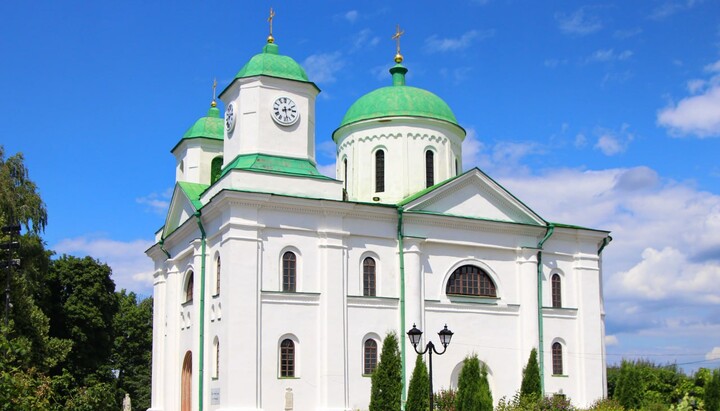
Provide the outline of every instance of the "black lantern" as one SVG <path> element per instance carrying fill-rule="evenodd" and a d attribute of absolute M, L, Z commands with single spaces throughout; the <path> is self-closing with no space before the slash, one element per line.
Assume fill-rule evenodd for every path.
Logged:
<path fill-rule="evenodd" d="M 425 354 L 427 352 L 429 355 L 428 365 L 429 369 L 430 401 L 429 400 L 430 410 L 433 410 L 434 397 L 433 393 L 432 374 L 432 356 L 433 352 L 438 355 L 444 354 L 453 336 L 453 332 L 449 330 L 446 324 L 442 330 L 438 333 L 443 349 L 440 353 L 437 351 L 432 341 L 428 341 L 423 351 L 418 351 L 417 346 L 420 342 L 423 332 L 417 328 L 415 324 L 413 324 L 413 328 L 408 331 L 407 334 L 416 352 L 421 355 Z"/>

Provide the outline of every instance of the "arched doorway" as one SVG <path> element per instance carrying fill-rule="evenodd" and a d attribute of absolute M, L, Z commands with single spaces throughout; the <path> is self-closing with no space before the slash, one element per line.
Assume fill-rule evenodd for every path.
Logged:
<path fill-rule="evenodd" d="M 192 355 L 191 351 L 187 351 L 185 355 L 182 367 L 181 384 L 181 411 L 191 411 L 192 407 Z"/>

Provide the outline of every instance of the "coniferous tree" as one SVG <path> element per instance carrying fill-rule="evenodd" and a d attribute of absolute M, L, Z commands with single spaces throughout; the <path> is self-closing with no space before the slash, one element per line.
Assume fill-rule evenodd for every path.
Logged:
<path fill-rule="evenodd" d="M 396 333 L 387 333 L 382 349 L 379 363 L 372 375 L 372 379 L 371 398 L 369 408 L 370 411 L 399 411 L 401 407 L 402 383 L 402 376 L 400 352 Z"/>
<path fill-rule="evenodd" d="M 713 370 L 712 378 L 706 382 L 704 397 L 705 407 L 706 411 L 720 411 L 720 369 Z"/>
<path fill-rule="evenodd" d="M 455 405 L 457 411 L 493 411 L 492 398 L 487 379 L 487 369 L 485 365 L 480 366 L 480 362 L 476 355 L 465 358 L 458 380 L 458 390 Z"/>
<path fill-rule="evenodd" d="M 429 409 L 429 378 L 427 369 L 423 359 L 422 355 L 417 355 L 415 367 L 410 381 L 406 406 L 406 411 L 425 411 Z"/>
<path fill-rule="evenodd" d="M 520 397 L 540 399 L 541 394 L 541 379 L 537 356 L 537 351 L 534 347 L 531 351 L 527 364 L 522 373 L 522 381 L 520 391 Z"/>

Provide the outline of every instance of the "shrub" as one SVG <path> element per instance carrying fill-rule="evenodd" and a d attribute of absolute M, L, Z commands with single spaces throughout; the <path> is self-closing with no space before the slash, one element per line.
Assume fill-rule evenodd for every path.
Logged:
<path fill-rule="evenodd" d="M 381 353 L 380 361 L 371 378 L 372 384 L 369 411 L 401 411 L 402 380 L 401 361 L 398 340 L 395 333 L 387 333 Z"/>
<path fill-rule="evenodd" d="M 415 366 L 409 385 L 408 395 L 405 409 L 408 411 L 425 411 L 429 409 L 429 378 L 427 369 L 423 359 L 422 355 L 417 355 Z"/>
<path fill-rule="evenodd" d="M 527 364 L 522 373 L 522 381 L 520 391 L 520 396 L 525 397 L 530 396 L 538 398 L 541 396 L 541 379 L 539 367 L 537 359 L 537 351 L 534 347 L 531 351 Z"/>

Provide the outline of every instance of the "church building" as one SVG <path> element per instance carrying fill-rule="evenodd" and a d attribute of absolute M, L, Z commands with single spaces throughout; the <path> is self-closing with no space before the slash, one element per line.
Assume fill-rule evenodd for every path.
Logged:
<path fill-rule="evenodd" d="M 463 169 L 462 146 L 466 133 L 448 104 L 432 92 L 408 85 L 399 47 L 385 87 L 370 91 L 350 105 L 331 137 L 337 146 L 335 178 L 319 173 L 315 156 L 316 99 L 320 91 L 295 60 L 281 53 L 271 34 L 260 53 L 250 58 L 219 96 L 225 107 L 222 115 L 214 100 L 208 112 L 190 127 L 171 150 L 176 160 L 176 184 L 166 220 L 147 254 L 154 262 L 154 315 L 152 366 L 152 411 L 255 411 L 368 410 L 372 378 L 386 334 L 396 333 L 400 342 L 405 398 L 416 355 L 406 333 L 415 326 L 424 332 L 420 348 L 430 341 L 440 347 L 438 332 L 446 327 L 455 333 L 444 355 L 433 359 L 434 388 L 456 388 L 464 357 L 475 354 L 486 367 L 494 401 L 520 390 L 521 373 L 533 348 L 538 349 L 544 393 L 566 395 L 577 406 L 586 406 L 606 395 L 606 365 L 601 253 L 610 240 L 609 232 L 548 221 L 478 168 Z"/>

